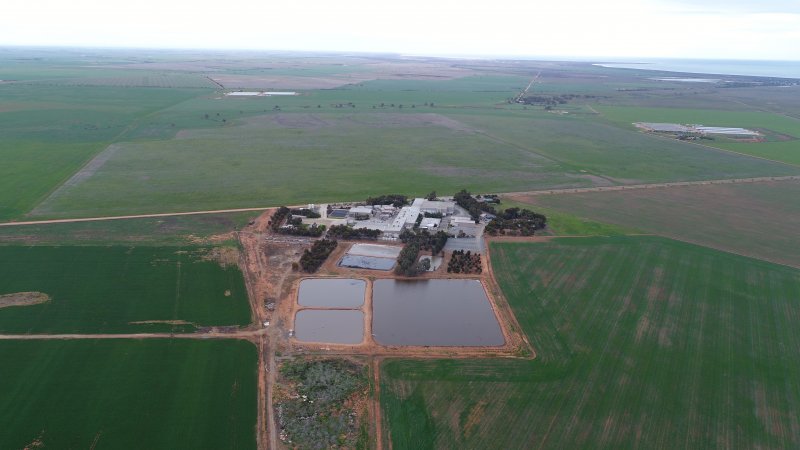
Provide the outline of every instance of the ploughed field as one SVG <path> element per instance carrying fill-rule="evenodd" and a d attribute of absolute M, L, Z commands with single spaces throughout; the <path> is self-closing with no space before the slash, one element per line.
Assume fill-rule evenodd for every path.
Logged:
<path fill-rule="evenodd" d="M 4 334 L 188 332 L 206 326 L 242 326 L 250 323 L 250 311 L 242 273 L 234 264 L 223 267 L 221 262 L 213 259 L 212 249 L 196 247 L 90 247 L 0 246 L 0 294 L 12 294 L 24 292 L 39 292 L 51 297 L 48 301 L 33 305 L 0 308 L 0 332 Z"/>
<path fill-rule="evenodd" d="M 187 448 L 256 449 L 257 375 L 257 348 L 249 342 L 228 340 L 206 341 L 182 340 L 115 340 L 47 341 L 0 341 L 0 422 L 0 448 L 9 449 L 35 448 Z"/>
<path fill-rule="evenodd" d="M 520 199 L 535 204 L 534 208 L 545 206 L 606 222 L 674 238 L 771 261 L 800 267 L 800 240 L 797 236 L 800 225 L 800 181 L 774 182 L 677 187 L 662 189 L 651 189 L 544 196 L 528 196 Z"/>
<path fill-rule="evenodd" d="M 800 364 L 795 357 L 800 346 L 800 329 L 796 325 L 800 310 L 800 271 L 785 267 L 657 237 L 560 238 L 544 243 L 491 243 L 495 275 L 519 322 L 538 354 L 534 360 L 485 359 L 481 360 L 387 360 L 382 364 L 381 402 L 392 448 L 790 448 L 800 446 Z"/>

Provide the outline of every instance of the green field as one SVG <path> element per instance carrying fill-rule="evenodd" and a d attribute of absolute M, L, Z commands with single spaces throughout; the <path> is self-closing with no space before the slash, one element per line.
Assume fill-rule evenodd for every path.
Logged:
<path fill-rule="evenodd" d="M 362 199 L 379 192 L 402 192 L 421 195 L 431 191 L 456 192 L 466 184 L 484 190 L 526 189 L 551 185 L 591 185 L 591 180 L 578 174 L 564 175 L 565 169 L 537 154 L 497 142 L 474 132 L 459 130 L 464 125 L 444 117 L 412 114 L 270 114 L 241 121 L 241 125 L 212 130 L 194 130 L 169 141 L 146 141 L 122 144 L 117 152 L 89 178 L 58 193 L 33 210 L 37 216 L 81 216 L 105 213 L 173 211 L 279 205 Z"/>
<path fill-rule="evenodd" d="M 358 112 L 322 113 L 271 113 L 242 118 L 230 127 L 185 131 L 173 139 L 118 143 L 107 161 L 81 181 L 61 189 L 33 210 L 36 217 L 66 217 L 244 207 L 362 199 L 377 192 L 402 192 L 420 196 L 430 191 L 454 192 L 464 187 L 477 191 L 511 191 L 608 184 L 795 174 L 798 170 L 773 163 L 662 140 L 583 119 L 553 117 L 549 114 L 528 115 L 522 112 L 508 112 L 498 115 L 443 115 L 438 107 L 436 113 Z"/>
<path fill-rule="evenodd" d="M 630 129 L 631 117 L 671 118 L 746 126 L 756 126 L 796 136 L 800 121 L 782 115 L 757 111 L 725 95 L 738 93 L 730 90 L 714 94 L 730 111 L 659 108 L 666 98 L 659 82 L 648 80 L 646 73 L 605 69 L 577 63 L 520 62 L 512 65 L 487 62 L 391 61 L 357 56 L 304 58 L 281 55 L 251 55 L 246 59 L 208 57 L 192 52 L 155 54 L 145 58 L 133 51 L 78 54 L 36 50 L 40 58 L 23 58 L 15 51 L 0 52 L 0 80 L 0 111 L 0 220 L 185 211 L 361 199 L 376 192 L 396 191 L 416 195 L 436 191 L 519 191 L 532 189 L 795 174 L 798 168 L 644 135 Z M 535 95 L 583 95 L 557 108 L 565 115 L 548 112 L 542 107 L 508 103 L 538 74 L 542 75 L 532 87 Z M 301 95 L 285 97 L 229 98 L 208 77 L 224 80 L 228 89 L 285 87 Z M 719 147 L 742 144 L 745 153 L 792 162 L 791 141 L 769 143 L 768 155 L 745 144 L 718 143 Z M 691 87 L 672 87 L 669 104 L 696 107 Z M 650 108 L 609 106 L 633 100 L 650 104 Z"/>
<path fill-rule="evenodd" d="M 382 365 L 381 400 L 393 448 L 791 448 L 800 445 L 797 416 L 800 412 L 800 367 L 794 354 L 800 343 L 796 319 L 800 314 L 800 271 L 713 250 L 654 237 L 615 237 L 611 238 L 564 238 L 541 244 L 492 244 L 494 270 L 517 318 L 537 352 L 536 360 L 388 360 Z"/>
<path fill-rule="evenodd" d="M 139 127 L 138 121 L 158 110 L 208 91 L 195 89 L 164 89 L 97 87 L 73 87 L 0 84 L 0 189 L 0 219 L 14 218 L 26 213 L 53 190 L 110 143 L 128 136 Z"/>
<path fill-rule="evenodd" d="M 201 326 L 224 325 L 228 326 L 247 325 L 250 321 L 250 310 L 243 278 L 238 266 L 223 268 L 217 261 L 205 261 L 199 256 L 209 249 L 194 247 L 92 247 L 0 246 L 0 294 L 27 292 L 43 292 L 52 298 L 44 304 L 0 308 L 0 332 L 9 334 L 36 333 L 120 333 L 165 331 L 186 332 Z M 178 320 L 186 324 L 150 323 L 132 323 L 137 322 Z"/>
<path fill-rule="evenodd" d="M 207 242 L 220 235 L 241 229 L 262 212 L 248 212 L 175 216 L 102 221 L 5 226 L 0 227 L 0 244 L 29 245 L 85 245 L 184 246 Z M 235 239 L 232 235 L 226 244 L 235 245 Z"/>
<path fill-rule="evenodd" d="M 257 367 L 257 347 L 243 341 L 131 340 L 85 340 L 81 341 L 0 341 L 0 416 L 0 448 L 9 449 L 35 448 L 121 448 L 176 449 L 182 448 L 256 449 Z"/>

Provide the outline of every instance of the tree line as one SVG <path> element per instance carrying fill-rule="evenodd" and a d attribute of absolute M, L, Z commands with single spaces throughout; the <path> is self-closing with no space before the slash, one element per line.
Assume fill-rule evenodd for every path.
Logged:
<path fill-rule="evenodd" d="M 314 242 L 311 249 L 306 249 L 300 259 L 299 264 L 303 271 L 310 273 L 316 272 L 321 266 L 337 246 L 338 242 L 336 240 L 322 239 Z"/>
<path fill-rule="evenodd" d="M 462 190 L 455 194 L 454 197 L 455 202 L 461 207 L 468 211 L 473 220 L 478 223 L 480 219 L 480 215 L 483 213 L 496 214 L 495 208 L 486 202 L 481 202 L 474 198 L 467 190 Z"/>
<path fill-rule="evenodd" d="M 362 228 L 356 229 L 347 225 L 332 225 L 328 231 L 328 236 L 333 238 L 354 240 L 358 239 L 375 240 L 381 235 L 381 231 L 374 229 L 366 229 Z"/>
<path fill-rule="evenodd" d="M 408 197 L 404 195 L 398 194 L 388 194 L 374 197 L 370 197 L 366 199 L 366 204 L 371 205 L 384 205 L 391 204 L 396 207 L 400 207 L 405 206 L 408 202 Z"/>

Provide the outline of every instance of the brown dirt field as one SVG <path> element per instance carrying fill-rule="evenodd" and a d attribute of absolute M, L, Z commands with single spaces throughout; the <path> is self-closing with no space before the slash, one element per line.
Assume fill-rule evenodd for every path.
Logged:
<path fill-rule="evenodd" d="M 51 300 L 50 296 L 41 292 L 30 291 L 28 292 L 20 292 L 0 295 L 0 308 L 19 306 L 28 306 L 45 303 Z"/>
<path fill-rule="evenodd" d="M 800 180 L 786 180 L 749 183 L 705 184 L 619 191 L 555 195 L 515 196 L 522 202 L 551 208 L 595 220 L 634 228 L 675 239 L 794 267 L 800 267 L 800 241 L 796 238 L 800 223 Z"/>

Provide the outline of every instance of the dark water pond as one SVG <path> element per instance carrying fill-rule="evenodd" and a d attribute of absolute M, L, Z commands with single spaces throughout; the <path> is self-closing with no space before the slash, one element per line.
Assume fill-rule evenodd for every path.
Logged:
<path fill-rule="evenodd" d="M 301 306 L 311 307 L 334 308 L 359 308 L 364 302 L 366 287 L 366 282 L 362 280 L 352 279 L 323 279 L 308 279 L 302 280 L 299 287 L 298 302 Z"/>
<path fill-rule="evenodd" d="M 451 346 L 499 346 L 504 344 L 504 338 L 498 322 L 481 283 L 477 280 L 454 280 L 424 280 L 414 281 L 378 280 L 373 283 L 373 332 L 375 340 L 384 345 Z"/>
<path fill-rule="evenodd" d="M 358 344 L 362 341 L 364 332 L 364 319 L 363 312 L 356 310 L 302 310 L 297 313 L 295 320 L 295 336 L 299 341 L 344 344 Z"/>

